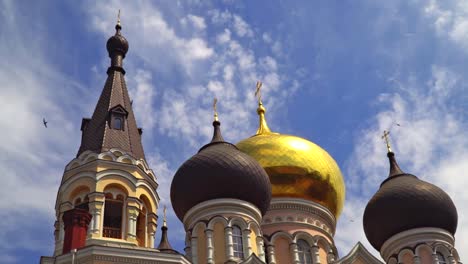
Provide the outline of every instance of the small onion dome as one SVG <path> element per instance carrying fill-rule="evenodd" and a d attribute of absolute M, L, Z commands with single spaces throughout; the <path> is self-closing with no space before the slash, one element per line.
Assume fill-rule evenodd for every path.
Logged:
<path fill-rule="evenodd" d="M 273 198 L 285 197 L 286 198 L 299 198 L 315 202 L 327 208 L 337 219 L 340 214 L 344 204 L 345 196 L 345 186 L 342 174 L 336 162 L 324 149 L 310 141 L 300 137 L 272 132 L 268 126 L 265 117 L 265 109 L 260 101 L 257 111 L 259 118 L 259 127 L 255 135 L 239 142 L 236 145 L 240 150 L 256 159 L 268 173 L 272 187 L 272 194 Z"/>
<path fill-rule="evenodd" d="M 242 200 L 255 205 L 261 212 L 264 216 L 269 206 L 271 198 L 271 186 L 268 177 L 264 169 L 252 158 L 246 154 L 238 150 L 238 148 L 232 144 L 224 141 L 220 129 L 220 121 L 213 121 L 214 133 L 212 141 L 200 149 L 198 153 L 183 163 L 174 176 L 171 187 L 171 201 L 176 214 L 182 222 L 186 213 L 194 206 L 202 202 L 220 198 L 232 198 Z"/>
<path fill-rule="evenodd" d="M 121 34 L 121 30 L 122 28 L 119 22 L 115 27 L 116 31 L 115 35 L 109 38 L 107 42 L 106 47 L 110 57 L 115 53 L 118 52 L 122 54 L 124 58 L 127 52 L 128 52 L 129 46 L 128 42 L 125 37 Z"/>
<path fill-rule="evenodd" d="M 415 228 L 431 227 L 444 229 L 454 235 L 456 231 L 458 219 L 455 205 L 447 193 L 438 187 L 432 184 L 419 179 L 413 175 L 405 173 L 400 169 L 395 159 L 393 151 L 387 154 L 390 162 L 390 173 L 388 178 L 383 181 L 379 189 L 366 206 L 363 219 L 364 229 L 367 239 L 376 250 L 380 250 L 385 241 L 398 233 Z"/>

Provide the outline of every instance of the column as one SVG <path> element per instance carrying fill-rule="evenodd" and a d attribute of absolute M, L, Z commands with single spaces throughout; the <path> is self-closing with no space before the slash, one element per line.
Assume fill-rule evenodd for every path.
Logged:
<path fill-rule="evenodd" d="M 154 248 L 155 234 L 157 230 L 157 215 L 153 213 L 149 213 L 147 216 L 147 234 L 149 241 L 147 244 L 149 248 Z"/>
<path fill-rule="evenodd" d="M 328 254 L 328 258 L 327 256 L 328 263 L 330 263 L 334 262 L 336 257 L 332 249 L 330 247 Z"/>
<path fill-rule="evenodd" d="M 92 219 L 90 224 L 89 233 L 90 235 L 95 234 L 96 234 L 101 237 L 101 218 L 103 206 L 102 207 L 103 203 L 98 201 L 94 201 L 96 202 L 91 202 L 88 204 L 89 210 L 92 216 Z"/>
<path fill-rule="evenodd" d="M 225 229 L 226 248 L 227 260 L 230 261 L 234 261 L 234 253 L 233 244 L 232 231 L 232 227 L 227 226 Z"/>
<path fill-rule="evenodd" d="M 448 260 L 450 264 L 457 264 L 457 260 L 456 262 L 455 258 L 451 252 L 449 256 L 448 255 Z"/>
<path fill-rule="evenodd" d="M 213 230 L 209 229 L 206 229 L 205 232 L 206 237 L 207 255 L 207 264 L 214 264 L 214 255 L 213 236 Z"/>
<path fill-rule="evenodd" d="M 245 259 L 246 259 L 253 253 L 252 248 L 252 244 L 250 234 L 251 234 L 251 230 L 247 229 L 244 229 L 243 232 L 243 239 L 244 249 Z"/>
<path fill-rule="evenodd" d="M 290 245 L 290 249 L 291 255 L 293 259 L 293 263 L 295 264 L 297 264 L 301 261 L 299 261 L 299 256 L 298 247 L 296 243 L 291 243 Z"/>
<path fill-rule="evenodd" d="M 198 238 L 196 237 L 192 237 L 191 240 L 192 263 L 193 264 L 198 264 L 198 244 L 197 246 Z"/>
<path fill-rule="evenodd" d="M 432 254 L 432 258 L 433 264 L 439 264 L 439 260 L 436 252 L 435 249 Z"/>
<path fill-rule="evenodd" d="M 265 250 L 263 238 L 262 236 L 258 236 L 257 239 L 258 254 L 258 256 L 262 261 L 266 263 L 265 256 Z"/>
<path fill-rule="evenodd" d="M 413 257 L 413 263 L 416 264 L 420 264 L 421 262 L 420 263 L 420 258 L 416 253 Z"/>
<path fill-rule="evenodd" d="M 127 240 L 132 241 L 136 241 L 136 224 L 138 215 L 138 211 L 136 207 L 132 206 L 128 206 L 127 214 L 128 218 L 127 233 Z"/>
<path fill-rule="evenodd" d="M 275 254 L 274 245 L 270 244 L 267 247 L 267 252 L 269 260 L 269 264 L 276 264 Z"/>
<path fill-rule="evenodd" d="M 312 256 L 313 262 L 314 264 L 318 264 L 322 263 L 320 261 L 319 250 L 319 246 L 316 244 L 314 244 L 311 249 Z"/>

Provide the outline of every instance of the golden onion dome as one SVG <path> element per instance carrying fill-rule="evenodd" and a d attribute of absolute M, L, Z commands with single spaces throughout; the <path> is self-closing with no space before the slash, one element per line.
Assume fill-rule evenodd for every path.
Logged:
<path fill-rule="evenodd" d="M 300 137 L 271 132 L 265 119 L 265 109 L 260 100 L 257 111 L 260 121 L 259 127 L 255 135 L 249 138 L 243 140 L 236 144 L 239 149 L 244 152 L 255 158 L 266 171 L 269 176 L 272 187 L 272 197 L 283 197 L 300 198 L 316 202 L 326 207 L 338 218 L 344 205 L 345 193 L 345 186 L 341 172 L 335 160 L 323 149 L 319 146 L 307 140 Z"/>

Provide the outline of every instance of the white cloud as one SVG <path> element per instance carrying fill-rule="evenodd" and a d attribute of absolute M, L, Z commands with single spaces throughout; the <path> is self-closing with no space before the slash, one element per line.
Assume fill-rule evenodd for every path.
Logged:
<path fill-rule="evenodd" d="M 467 211 L 468 195 L 465 191 L 468 187 L 468 183 L 465 178 L 468 161 L 468 140 L 465 136 L 468 124 L 462 115 L 458 114 L 460 106 L 452 101 L 463 94 L 462 86 L 464 81 L 449 69 L 439 66 L 433 66 L 431 79 L 426 82 L 419 82 L 412 78 L 402 83 L 403 87 L 393 94 L 384 94 L 380 96 L 379 101 L 389 107 L 375 115 L 375 123 L 360 133 L 360 137 L 356 139 L 354 154 L 350 157 L 347 172 L 347 190 L 355 195 L 348 198 L 344 213 L 338 231 L 337 239 L 339 247 L 347 249 L 359 239 L 366 242 L 362 232 L 342 232 L 356 228 L 356 223 L 362 223 L 362 214 L 364 206 L 388 174 L 388 162 L 385 156 L 385 146 L 380 136 L 383 131 L 390 128 L 393 148 L 400 166 L 404 171 L 417 175 L 422 179 L 433 183 L 445 190 L 453 199 L 458 210 L 459 218 L 457 237 L 457 248 L 463 260 L 468 257 L 463 249 L 468 247 L 468 242 L 459 238 L 468 237 L 468 226 Z M 348 221 L 352 218 L 357 218 L 353 224 Z M 396 121 L 402 126 L 394 126 Z"/>
<path fill-rule="evenodd" d="M 192 27 L 198 30 L 203 30 L 206 28 L 205 19 L 202 17 L 190 14 L 180 20 L 183 25 L 187 25 L 187 23 L 190 23 Z"/>
<path fill-rule="evenodd" d="M 239 16 L 238 15 L 234 15 L 233 17 L 234 21 L 233 20 L 234 26 L 233 24 L 236 33 L 241 37 L 253 37 L 253 32 L 249 25 Z"/>

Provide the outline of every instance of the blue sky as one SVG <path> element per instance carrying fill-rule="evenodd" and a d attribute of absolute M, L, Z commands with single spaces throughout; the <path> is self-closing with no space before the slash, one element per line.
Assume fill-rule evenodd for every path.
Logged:
<path fill-rule="evenodd" d="M 345 209 L 340 218 L 335 239 L 342 257 L 359 241 L 371 249 L 362 230 L 362 215 L 365 205 L 388 173 L 385 146 L 380 137 L 384 129 L 391 129 L 391 139 L 401 168 L 446 189 L 458 208 L 459 220 L 456 245 L 463 259 L 468 259 L 468 199 L 466 175 L 468 168 L 468 140 L 465 136 L 468 128 L 468 93 L 466 72 L 468 57 L 468 3 L 462 0 L 440 1 L 182 1 L 40 1 L 0 1 L 0 103 L 3 113 L 0 117 L 2 136 L 0 165 L 3 190 L 0 194 L 0 258 L 5 263 L 36 263 L 40 255 L 51 255 L 53 248 L 53 230 L 55 197 L 64 167 L 76 154 L 79 147 L 81 118 L 91 116 L 106 77 L 105 71 L 109 63 L 104 43 L 114 32 L 117 10 L 121 8 L 123 32 L 131 46 L 124 63 L 127 80 L 139 125 L 144 128 L 143 141 L 148 160 L 158 178 L 161 203 L 170 206 L 169 189 L 172 176 L 182 162 L 195 153 L 211 137 L 212 101 L 216 95 L 224 138 L 234 143 L 253 134 L 257 125 L 254 94 L 256 80 L 264 81 L 263 96 L 270 128 L 275 131 L 302 136 L 320 145 L 334 157 L 343 172 L 347 186 Z M 169 222 L 171 243 L 180 251 L 183 247 L 183 228 L 170 209 Z M 49 119 L 49 128 L 42 127 L 42 117 Z"/>

